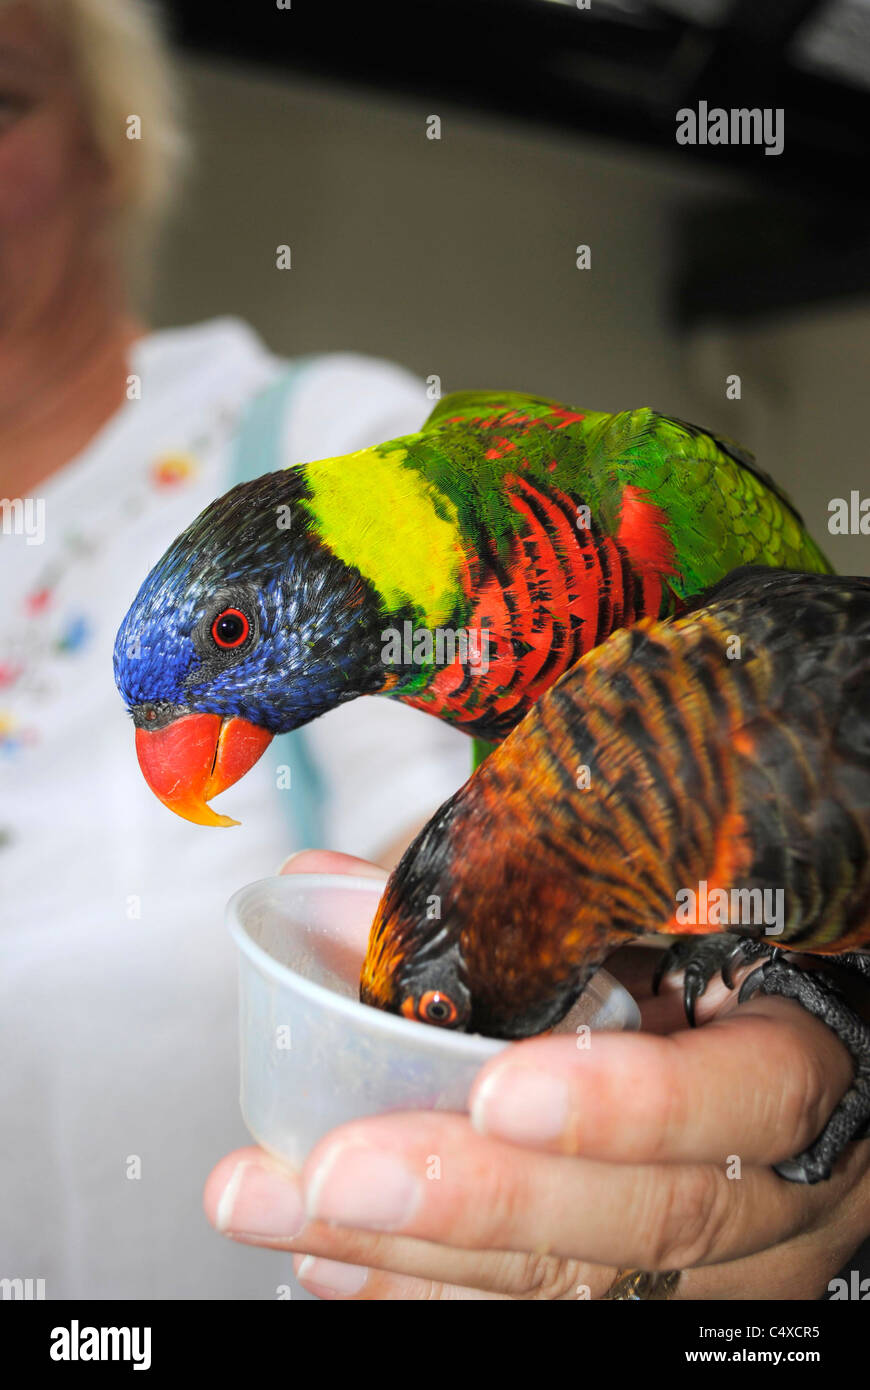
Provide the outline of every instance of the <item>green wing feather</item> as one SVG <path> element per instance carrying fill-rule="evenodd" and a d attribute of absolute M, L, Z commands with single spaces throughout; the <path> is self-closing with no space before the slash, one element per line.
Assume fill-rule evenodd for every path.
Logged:
<path fill-rule="evenodd" d="M 599 500 L 608 530 L 617 524 L 616 510 L 625 485 L 641 487 L 666 515 L 666 528 L 674 545 L 682 576 L 673 586 L 682 597 L 703 590 L 732 569 L 744 564 L 761 563 L 785 568 L 830 573 L 831 565 L 807 532 L 798 511 L 784 492 L 758 467 L 752 455 L 738 445 L 680 421 L 644 409 L 611 415 L 594 425 L 587 438 L 589 473 L 599 477 L 611 472 L 618 485 L 615 491 L 603 489 Z"/>
<path fill-rule="evenodd" d="M 682 597 L 699 592 L 741 564 L 762 563 L 788 568 L 830 573 L 831 566 L 806 530 L 799 512 L 786 494 L 741 445 L 683 421 L 645 408 L 615 413 L 583 412 L 583 418 L 556 430 L 523 431 L 524 475 L 546 486 L 553 483 L 589 505 L 594 516 L 609 534 L 617 534 L 625 486 L 641 489 L 666 514 L 666 525 L 683 577 L 672 586 Z M 496 538 L 501 554 L 519 520 L 499 485 L 506 469 L 505 458 L 490 462 L 483 456 L 490 432 L 474 424 L 508 412 L 543 421 L 566 408 L 554 401 L 518 392 L 456 392 L 442 399 L 428 419 L 422 435 L 435 434 L 438 442 L 429 458 L 441 487 L 453 494 L 470 535 L 478 535 L 480 521 Z M 475 468 L 486 497 L 462 483 L 456 498 L 456 462 L 466 479 Z M 521 436 L 517 426 L 506 422 L 503 434 Z M 462 506 L 462 493 L 472 512 Z"/>

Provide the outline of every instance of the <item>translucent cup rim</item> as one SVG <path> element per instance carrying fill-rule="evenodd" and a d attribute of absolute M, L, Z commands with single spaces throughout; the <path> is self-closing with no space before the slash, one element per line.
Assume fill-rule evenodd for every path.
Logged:
<path fill-rule="evenodd" d="M 290 989 L 368 1029 L 412 1043 L 417 1048 L 451 1053 L 484 1060 L 513 1045 L 510 1041 L 437 1028 L 381 1010 L 339 994 L 275 960 L 267 951 L 251 938 L 241 916 L 240 908 L 243 900 L 282 882 L 302 890 L 311 890 L 344 888 L 382 894 L 386 881 L 359 875 L 300 873 L 267 877 L 247 884 L 233 894 L 226 906 L 226 921 L 229 931 L 239 950 L 265 975 L 277 984 Z"/>

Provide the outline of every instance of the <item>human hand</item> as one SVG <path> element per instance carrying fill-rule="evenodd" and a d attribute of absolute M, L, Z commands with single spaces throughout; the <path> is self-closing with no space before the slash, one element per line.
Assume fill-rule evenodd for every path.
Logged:
<path fill-rule="evenodd" d="M 650 992 L 655 953 L 639 947 L 621 952 L 607 964 L 631 989 L 642 1010 L 642 1034 L 593 1034 L 587 1050 L 573 1036 L 548 1036 L 515 1044 L 483 1067 L 471 1094 L 471 1116 L 430 1112 L 372 1117 L 337 1128 L 317 1145 L 299 1175 L 252 1147 L 222 1159 L 208 1180 L 204 1202 L 211 1223 L 234 1240 L 296 1252 L 297 1277 L 321 1297 L 363 1299 L 567 1299 L 603 1296 L 619 1268 L 684 1269 L 675 1297 L 699 1299 L 814 1299 L 867 1234 L 870 1200 L 870 1143 L 855 1144 L 829 1181 L 810 1187 L 784 1182 L 769 1165 L 800 1150 L 813 1138 L 850 1082 L 851 1060 L 832 1032 L 790 1000 L 756 997 L 737 1010 L 735 996 L 712 984 L 698 1007 L 699 1030 L 685 1027 L 675 981 L 658 1000 Z M 311 852 L 293 858 L 289 872 L 381 872 L 347 856 Z"/>

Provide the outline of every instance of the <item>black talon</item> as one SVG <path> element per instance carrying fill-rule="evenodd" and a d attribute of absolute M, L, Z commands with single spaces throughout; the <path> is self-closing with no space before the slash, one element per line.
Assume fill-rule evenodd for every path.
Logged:
<path fill-rule="evenodd" d="M 683 998 L 683 1004 L 685 1015 L 690 1027 L 696 1027 L 695 1008 L 695 1002 L 697 995 L 690 985 L 690 977 L 687 969 L 684 979 Z"/>
<path fill-rule="evenodd" d="M 782 952 L 776 948 L 771 948 L 768 959 L 760 966 L 745 978 L 741 986 L 738 996 L 738 1003 L 742 1004 L 755 995 L 762 986 L 765 978 L 765 974 L 773 963 L 782 957 Z"/>
<path fill-rule="evenodd" d="M 735 987 L 732 971 L 769 949 L 764 943 L 744 939 L 738 942 L 723 964 L 721 971 L 721 976 L 727 988 L 732 991 Z"/>
<path fill-rule="evenodd" d="M 683 963 L 691 957 L 697 944 L 695 940 L 689 940 L 681 939 L 670 946 L 664 953 L 654 973 L 652 983 L 653 994 L 657 995 L 662 981 L 666 975 L 678 972 L 683 967 Z"/>
<path fill-rule="evenodd" d="M 746 1002 L 756 994 L 761 986 L 766 962 L 748 975 L 743 981 L 738 994 L 738 1003 L 742 1004 Z"/>
<path fill-rule="evenodd" d="M 664 975 L 684 970 L 683 1003 L 689 1026 L 696 1027 L 695 1006 L 715 974 L 720 973 L 729 989 L 733 989 L 733 969 L 748 960 L 772 950 L 767 943 L 747 938 L 738 938 L 735 945 L 734 933 L 718 933 L 700 938 L 683 938 L 667 949 L 658 965 L 653 976 L 653 992 L 657 994 Z"/>
<path fill-rule="evenodd" d="M 670 952 L 665 951 L 654 972 L 652 980 L 652 992 L 654 996 L 658 995 L 661 984 L 664 977 L 668 972 L 668 960 Z"/>

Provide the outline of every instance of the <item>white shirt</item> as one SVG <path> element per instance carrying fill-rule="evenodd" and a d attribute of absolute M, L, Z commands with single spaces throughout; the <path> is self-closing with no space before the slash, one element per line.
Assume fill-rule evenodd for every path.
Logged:
<path fill-rule="evenodd" d="M 232 831 L 194 826 L 169 813 L 146 787 L 135 758 L 132 725 L 112 681 L 112 649 L 117 628 L 149 569 L 201 509 L 228 488 L 233 436 L 242 410 L 283 368 L 240 321 L 223 320 L 150 335 L 134 346 L 130 370 L 141 379 L 141 398 L 129 400 L 83 452 L 42 486 L 45 532 L 41 545 L 14 531 L 7 508 L 0 544 L 0 910 L 0 1278 L 44 1279 L 46 1298 L 272 1298 L 286 1278 L 287 1260 L 225 1241 L 209 1228 L 200 1208 L 203 1180 L 222 1154 L 249 1141 L 238 1111 L 237 1007 L 234 950 L 223 925 L 224 902 L 242 883 L 267 875 L 295 848 L 268 757 L 215 803 L 243 823 Z M 366 699 L 342 707 L 306 730 L 326 792 L 327 845 L 371 855 L 450 795 L 470 771 L 470 743 L 432 718 L 389 701 Z M 420 382 L 395 366 L 349 353 L 318 358 L 298 374 L 283 426 L 286 463 L 340 454 L 419 428 L 431 405 Z"/>

